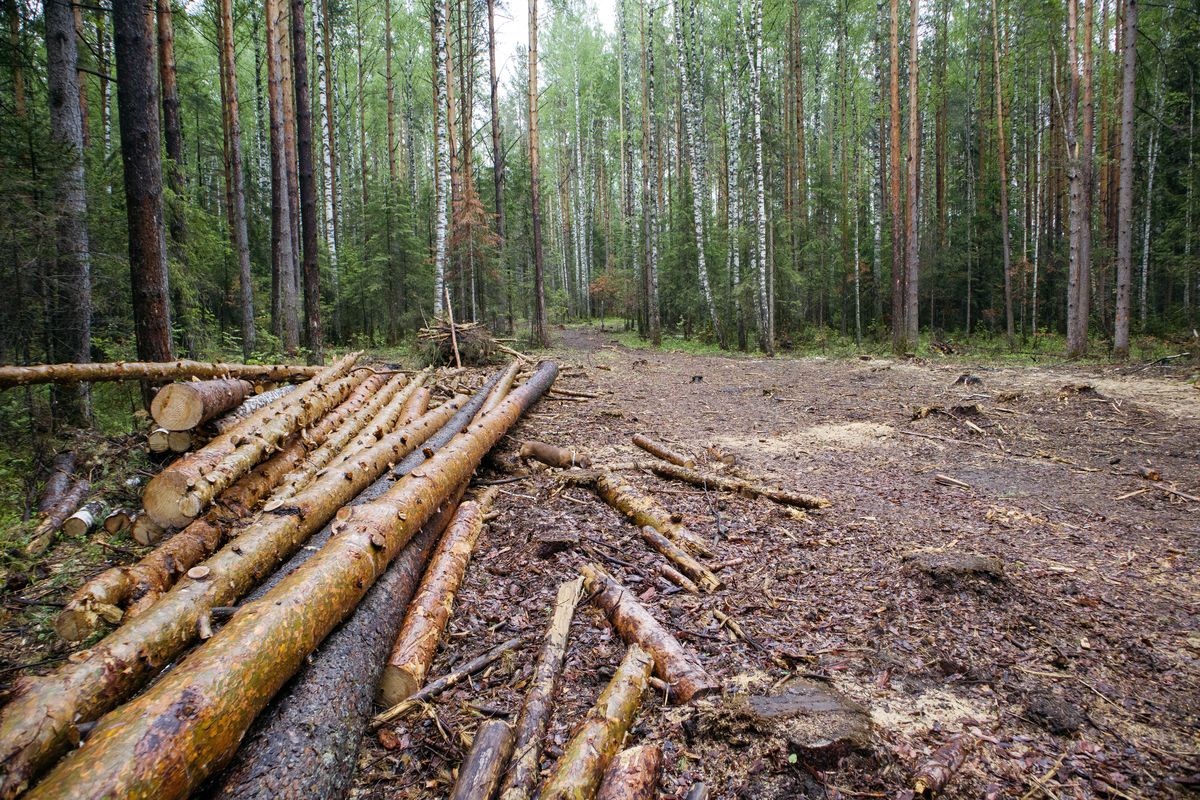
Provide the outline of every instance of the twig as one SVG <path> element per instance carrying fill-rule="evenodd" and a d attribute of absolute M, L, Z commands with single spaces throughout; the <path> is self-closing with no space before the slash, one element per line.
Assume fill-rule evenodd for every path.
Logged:
<path fill-rule="evenodd" d="M 450 336 L 457 369 L 462 367 L 458 346 L 455 326 L 448 288 L 445 284 L 443 287 L 450 330 Z"/>

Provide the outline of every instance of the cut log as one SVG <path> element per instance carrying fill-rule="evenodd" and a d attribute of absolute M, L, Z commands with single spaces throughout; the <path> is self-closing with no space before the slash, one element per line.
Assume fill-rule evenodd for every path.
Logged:
<path fill-rule="evenodd" d="M 264 509 L 269 510 L 294 495 L 310 482 L 328 464 L 345 451 L 347 456 L 352 456 L 362 445 L 348 450 L 352 440 L 369 424 L 378 430 L 392 430 L 396 423 L 407 401 L 418 388 L 424 376 L 419 374 L 410 384 L 404 376 L 395 376 L 375 391 L 368 402 L 327 435 L 324 442 L 310 451 L 302 461 L 281 480 L 264 505 Z M 371 444 L 379 438 L 372 437 Z"/>
<path fill-rule="evenodd" d="M 703 591 L 712 592 L 722 587 L 723 583 L 709 568 L 650 526 L 643 526 L 640 532 L 641 538 L 655 550 L 671 561 Z"/>
<path fill-rule="evenodd" d="M 640 707 L 643 694 L 649 679 L 653 662 L 649 654 L 632 643 L 614 675 L 564 750 L 541 791 L 540 800 L 586 800 L 594 797 L 610 763 L 623 744 L 626 735 Z"/>
<path fill-rule="evenodd" d="M 265 514 L 201 566 L 208 570 L 202 578 L 185 577 L 148 610 L 131 619 L 76 660 L 50 674 L 25 681 L 0 716 L 0 797 L 9 798 L 24 789 L 33 776 L 78 738 L 76 725 L 95 720 L 132 694 L 197 639 L 199 624 L 212 608 L 232 605 L 325 523 L 347 501 L 441 426 L 462 404 L 457 399 L 434 410 L 360 454 L 353 468 L 325 475 L 281 508 Z M 270 694 L 260 697 L 250 689 L 254 681 L 242 676 L 247 697 L 264 705 Z M 326 598 L 325 590 L 303 594 L 304 599 Z M 371 552 L 369 538 L 364 552 L 355 548 L 354 553 Z M 355 564 L 360 558 L 339 553 Z M 356 592 L 359 587 L 338 587 Z"/>
<path fill-rule="evenodd" d="M 432 390 L 427 387 L 423 386 L 410 397 L 404 409 L 402 417 L 411 418 L 415 418 L 426 412 L 432 400 Z"/>
<path fill-rule="evenodd" d="M 227 432 L 246 418 L 270 404 L 295 391 L 298 387 L 290 384 L 278 387 L 246 399 L 239 406 L 223 416 L 210 421 L 208 426 L 219 434 Z"/>
<path fill-rule="evenodd" d="M 84 501 L 90 489 L 90 481 L 83 478 L 74 482 L 68 490 L 59 498 L 58 503 L 46 513 L 35 529 L 25 549 L 26 555 L 35 556 L 43 554 L 53 542 L 55 536 L 65 521 Z"/>
<path fill-rule="evenodd" d="M 720 686 L 704 669 L 690 652 L 652 616 L 630 591 L 594 564 L 585 564 L 581 570 L 588 592 L 593 595 L 593 601 L 603 610 L 616 631 L 628 643 L 637 644 L 651 654 L 654 660 L 655 673 L 670 685 L 670 701 L 676 704 L 685 704 L 693 699 L 719 691 Z"/>
<path fill-rule="evenodd" d="M 169 431 L 167 435 L 167 444 L 168 448 L 171 452 L 181 454 L 189 451 L 197 440 L 192 431 Z"/>
<path fill-rule="evenodd" d="M 104 515 L 104 505 L 98 501 L 91 501 L 83 505 L 63 522 L 62 530 L 67 536 L 80 537 L 86 534 L 96 526 Z"/>
<path fill-rule="evenodd" d="M 0 367 L 0 390 L 30 384 L 117 381 L 145 381 L 158 382 L 192 378 L 229 378 L 264 379 L 276 381 L 308 379 L 316 375 L 321 368 L 293 365 L 261 365 L 212 363 L 181 360 L 170 362 L 71 363 Z"/>
<path fill-rule="evenodd" d="M 674 568 L 667 564 L 657 564 L 655 570 L 656 574 L 668 581 L 691 593 L 699 593 L 700 589 L 691 579 Z"/>
<path fill-rule="evenodd" d="M 495 386 L 482 407 L 481 413 L 487 414 L 501 402 L 511 389 L 513 383 L 522 365 L 520 360 L 513 360 L 501 375 L 500 380 Z"/>
<path fill-rule="evenodd" d="M 76 455 L 70 451 L 65 451 L 54 456 L 46 479 L 44 489 L 38 504 L 38 512 L 46 513 L 56 506 L 58 502 L 71 487 L 76 464 Z"/>
<path fill-rule="evenodd" d="M 186 431 L 235 408 L 253 394 L 254 387 L 251 382 L 240 379 L 219 379 L 203 381 L 180 382 L 166 385 L 157 392 L 150 406 L 151 415 L 158 425 L 171 431 Z"/>
<path fill-rule="evenodd" d="M 517 723 L 513 757 L 505 779 L 501 800 L 529 800 L 535 789 L 540 771 L 540 761 L 548 727 L 553 710 L 556 687 L 562 668 L 572 620 L 582 592 L 583 578 L 577 578 L 559 585 L 555 605 Z"/>
<path fill-rule="evenodd" d="M 500 720 L 486 720 L 479 725 L 470 750 L 459 769 L 459 774 L 450 796 L 450 800 L 490 800 L 496 789 L 512 751 L 513 743 L 513 729 L 507 722 Z"/>
<path fill-rule="evenodd" d="M 700 472 L 673 464 L 654 462 L 642 466 L 648 466 L 657 476 L 680 480 L 706 489 L 727 491 L 754 497 L 763 497 L 778 503 L 808 509 L 819 509 L 831 506 L 830 500 L 821 497 L 788 491 L 731 476 Z"/>
<path fill-rule="evenodd" d="M 431 454 L 443 447 L 468 426 L 484 402 L 491 388 L 499 378 L 498 373 L 485 386 L 478 390 L 462 408 L 418 449 L 412 452 L 352 500 L 350 505 L 357 506 L 378 499 L 392 487 L 395 482 L 423 464 Z M 253 600 L 261 597 L 304 563 L 327 543 L 333 534 L 333 524 L 328 524 L 308 541 L 308 545 L 297 552 L 281 567 L 254 590 L 248 598 Z"/>
<path fill-rule="evenodd" d="M 695 460 L 670 448 L 666 445 L 641 434 L 635 434 L 632 439 L 633 444 L 658 458 L 676 465 L 690 469 L 695 467 Z"/>
<path fill-rule="evenodd" d="M 582 453 L 539 441 L 527 440 L 521 444 L 518 454 L 521 459 L 533 459 L 553 467 L 566 468 L 581 467 L 585 468 L 591 466 L 591 459 Z"/>
<path fill-rule="evenodd" d="M 259 600 L 246 604 L 223 628 L 136 699 L 105 716 L 92 731 L 85 747 L 66 756 L 30 794 L 30 798 L 133 795 L 173 798 L 185 796 L 228 761 L 256 715 L 328 633 L 348 615 L 392 559 L 553 380 L 558 367 L 548 362 L 491 414 L 426 461 L 419 472 L 399 482 L 378 501 L 351 508 L 326 546 Z M 10 703 L 0 721 L 0 763 L 5 767 L 3 792 L 14 794 L 69 741 L 69 732 L 129 693 L 118 689 L 141 683 L 163 655 L 193 640 L 195 625 L 207 610 L 223 604 L 298 546 L 306 536 L 406 450 L 424 439 L 410 426 L 387 437 L 360 457 L 358 468 L 322 477 L 295 499 L 294 506 L 274 512 L 262 525 L 279 535 L 240 536 L 208 564 L 214 567 L 208 580 L 185 579 L 149 611 L 117 631 L 141 630 L 136 646 L 118 654 L 100 645 L 64 672 L 95 671 L 68 700 L 62 691 L 44 692 L 64 677 L 60 671 Z"/>
<path fill-rule="evenodd" d="M 166 428 L 158 427 L 151 430 L 147 435 L 147 448 L 150 453 L 159 454 L 169 452 L 169 436 L 170 432 Z"/>
<path fill-rule="evenodd" d="M 350 370 L 359 354 L 353 353 L 344 357 L 292 394 L 269 405 L 248 417 L 239 425 L 214 439 L 205 447 L 180 459 L 150 481 L 142 495 L 146 512 L 163 527 L 181 527 L 200 514 L 213 497 L 251 469 L 271 450 L 275 448 L 294 432 L 312 423 L 342 401 L 366 376 L 342 377 Z"/>
<path fill-rule="evenodd" d="M 609 505 L 626 516 L 639 527 L 650 526 L 666 537 L 695 554 L 709 556 L 713 555 L 713 551 L 703 539 L 673 519 L 671 514 L 623 479 L 606 470 L 596 472 L 578 473 L 563 473 L 563 479 L 589 486 Z"/>
<path fill-rule="evenodd" d="M 130 528 L 135 515 L 132 510 L 124 508 L 117 508 L 110 512 L 105 518 L 103 523 L 103 527 L 106 532 L 112 534 L 120 533 Z"/>
<path fill-rule="evenodd" d="M 613 759 L 605 773 L 595 800 L 654 800 L 658 797 L 657 790 L 662 757 L 661 748 L 657 745 L 640 745 L 623 750 Z"/>
<path fill-rule="evenodd" d="M 363 731 L 372 714 L 381 672 L 429 558 L 454 514 L 462 487 L 410 542 L 358 606 L 353 615 L 325 640 L 287 687 L 259 716 L 212 795 L 210 800 L 270 800 L 299 797 L 330 798 L 345 797 L 351 785 Z"/>
<path fill-rule="evenodd" d="M 165 534 L 165 529 L 144 512 L 137 514 L 131 525 L 131 537 L 139 544 L 146 546 L 152 546 L 162 540 Z"/>
<path fill-rule="evenodd" d="M 914 782 L 913 795 L 923 798 L 932 797 L 944 790 L 964 764 L 972 741 L 969 736 L 964 735 L 952 739 L 941 747 L 918 768 Z"/>
<path fill-rule="evenodd" d="M 487 667 L 505 655 L 523 646 L 526 642 L 520 637 L 514 637 L 463 663 L 457 665 L 444 675 L 428 683 L 414 694 L 400 703 L 380 713 L 373 718 L 370 726 L 373 730 L 405 714 L 425 701 L 458 684 Z"/>
<path fill-rule="evenodd" d="M 455 595 L 465 575 L 467 566 L 481 530 L 487 506 L 470 500 L 460 506 L 450 527 L 444 536 L 422 581 L 416 597 L 407 612 L 405 621 L 385 667 L 380 688 L 380 703 L 390 707 L 407 698 L 424 684 L 452 609 Z"/>

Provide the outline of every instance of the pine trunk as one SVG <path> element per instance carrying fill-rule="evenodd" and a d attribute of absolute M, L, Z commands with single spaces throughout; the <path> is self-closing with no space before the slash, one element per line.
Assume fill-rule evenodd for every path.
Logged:
<path fill-rule="evenodd" d="M 318 246 L 317 194 L 313 152 L 313 120 L 309 87 L 304 0 L 291 0 L 291 35 L 296 117 L 296 145 L 302 238 L 303 262 L 302 268 L 306 340 L 309 362 L 315 364 L 324 364 L 322 327 L 321 322 Z"/>
<path fill-rule="evenodd" d="M 1134 118 L 1136 83 L 1136 62 L 1138 19 L 1138 0 L 1125 0 L 1124 41 L 1124 54 L 1121 121 L 1117 223 L 1117 262 L 1115 327 L 1113 348 L 1114 356 L 1127 359 L 1129 353 L 1131 259 L 1133 230 L 1134 136 Z"/>
<path fill-rule="evenodd" d="M 216 378 L 239 378 L 272 381 L 307 379 L 317 374 L 319 368 L 289 365 L 256 365 L 179 360 L 171 362 L 154 362 L 72 363 L 0 367 L 0 389 L 43 383 L 82 383 L 112 381 L 148 381 L 157 382 L 191 378 L 207 379 Z"/>
<path fill-rule="evenodd" d="M 657 745 L 640 745 L 622 750 L 613 760 L 605 772 L 602 782 L 596 795 L 596 800 L 655 800 L 658 796 L 658 784 L 662 758 L 661 748 Z"/>
<path fill-rule="evenodd" d="M 549 345 L 546 310 L 544 264 L 542 233 L 539 166 L 538 103 L 538 49 L 537 45 L 538 23 L 538 9 L 537 0 L 529 0 L 529 35 L 527 92 L 528 98 L 528 122 L 529 158 L 531 178 L 531 221 L 535 280 L 531 327 L 531 341 L 534 346 L 545 347 Z"/>

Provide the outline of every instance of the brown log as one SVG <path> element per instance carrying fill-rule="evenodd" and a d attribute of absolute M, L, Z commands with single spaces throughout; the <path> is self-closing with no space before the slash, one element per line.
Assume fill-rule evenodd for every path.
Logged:
<path fill-rule="evenodd" d="M 124 531 L 130 528 L 133 522 L 134 514 L 132 510 L 124 508 L 117 508 L 109 513 L 105 518 L 103 523 L 103 527 L 106 532 L 112 534 L 116 534 Z"/>
<path fill-rule="evenodd" d="M 403 416 L 409 418 L 414 418 L 423 414 L 430 404 L 432 400 L 432 391 L 430 388 L 423 386 L 411 397 L 403 412 Z"/>
<path fill-rule="evenodd" d="M 164 453 L 169 451 L 169 436 L 170 432 L 166 428 L 158 427 L 151 430 L 147 435 L 147 448 L 150 453 L 159 454 Z"/>
<path fill-rule="evenodd" d="M 230 759 L 251 722 L 321 640 L 344 619 L 400 550 L 461 482 L 467 479 L 484 456 L 552 382 L 558 367 L 549 361 L 484 420 L 443 448 L 376 502 L 352 508 L 326 546 L 259 600 L 246 604 L 224 627 L 139 697 L 102 718 L 83 747 L 67 755 L 29 795 L 29 799 L 131 796 L 151 796 L 165 800 L 186 796 Z M 9 705 L 0 721 L 0 763 L 5 766 L 3 791 L 10 796 L 27 784 L 36 768 L 68 742 L 67 734 L 78 721 L 95 717 L 66 702 L 67 709 L 30 708 L 28 701 L 37 694 L 36 707 L 65 693 L 26 692 Z M 295 499 L 310 495 L 313 501 L 290 509 L 270 523 L 291 531 L 310 530 L 361 488 L 378 473 L 366 468 L 377 456 L 380 469 L 396 456 L 383 450 L 420 441 L 410 427 L 387 437 L 362 457 L 362 470 L 324 477 Z M 162 636 L 170 594 L 189 600 L 184 608 L 172 608 L 198 622 L 201 613 L 226 602 L 211 602 L 229 595 L 239 563 L 248 581 L 265 555 L 258 549 L 248 552 L 245 533 L 229 549 L 241 543 L 240 557 L 227 572 L 214 569 L 200 592 L 190 588 L 198 582 L 184 580 L 150 612 L 125 625 Z M 116 663 L 110 650 L 98 647 L 71 668 L 86 664 L 101 671 L 82 683 L 89 697 L 88 711 L 121 695 L 110 684 L 136 682 L 129 673 L 146 674 L 147 668 L 137 663 Z M 123 654 L 153 664 L 169 647 L 146 647 L 144 640 L 137 650 Z M 301 543 L 291 536 L 288 542 L 271 541 L 273 564 L 289 542 Z M 170 626 L 179 634 L 180 619 L 172 614 Z M 59 682 L 57 674 L 42 686 Z"/>
<path fill-rule="evenodd" d="M 581 570 L 587 588 L 595 603 L 604 610 L 611 624 L 626 642 L 639 645 L 653 656 L 656 674 L 670 685 L 671 702 L 683 705 L 692 699 L 719 691 L 720 687 L 708 674 L 691 653 L 649 613 L 630 591 L 594 564 L 585 564 Z"/>
<path fill-rule="evenodd" d="M 695 468 L 695 462 L 692 458 L 670 448 L 666 445 L 641 434 L 635 434 L 632 439 L 633 444 L 660 459 L 685 468 Z"/>
<path fill-rule="evenodd" d="M 380 703 L 390 707 L 407 698 L 424 684 L 452 609 L 455 595 L 465 575 L 467 566 L 482 527 L 489 500 L 484 502 L 468 501 L 460 506 L 449 529 L 443 537 L 411 605 L 384 670 L 380 687 Z"/>
<path fill-rule="evenodd" d="M 944 790 L 964 763 L 972 742 L 969 736 L 959 736 L 950 740 L 936 751 L 918 768 L 914 781 L 913 794 L 917 797 L 932 797 Z"/>
<path fill-rule="evenodd" d="M 500 800 L 529 800 L 536 786 L 540 772 L 540 760 L 553 708 L 557 682 L 562 669 L 572 619 L 582 592 L 582 577 L 560 584 L 549 625 L 544 636 L 542 648 L 522 706 L 516 729 L 513 759 L 506 776 Z"/>
<path fill-rule="evenodd" d="M 247 399 L 229 413 L 210 421 L 208 426 L 218 434 L 227 432 L 247 417 L 268 405 L 293 392 L 299 387 L 289 384 L 270 389 Z"/>
<path fill-rule="evenodd" d="M 541 800 L 587 800 L 594 797 L 610 763 L 621 747 L 640 705 L 653 665 L 651 655 L 632 643 L 616 672 L 565 748 L 563 754 L 555 765 L 540 794 Z"/>
<path fill-rule="evenodd" d="M 132 619 L 74 660 L 48 675 L 24 680 L 0 716 L 0 798 L 10 798 L 24 789 L 39 771 L 78 739 L 77 724 L 93 721 L 136 691 L 198 638 L 198 627 L 213 608 L 232 605 L 335 514 L 337 510 L 396 461 L 415 448 L 453 414 L 462 401 L 457 398 L 380 441 L 357 458 L 352 469 L 340 470 L 318 479 L 283 508 L 265 514 L 201 566 L 207 570 L 201 578 L 184 577 L 146 612 Z M 250 688 L 254 681 L 243 675 L 233 683 L 246 691 L 233 693 L 260 708 L 269 698 Z M 366 584 L 303 593 L 304 600 L 323 599 L 340 591 L 365 591 Z M 357 539 L 350 556 L 338 548 L 339 556 L 355 564 L 373 547 Z M 240 619 L 256 619 L 256 615 L 239 613 L 222 634 Z M 265 648 L 265 635 L 260 631 L 253 636 Z M 84 782 L 66 794 L 75 796 Z M 430 506 L 430 517 L 442 498 Z M 131 793 L 114 789 L 115 796 Z M 299 661 L 288 661 L 294 671 Z M 288 606 L 296 611 L 303 602 Z M 255 602 L 258 610 L 271 610 Z"/>
<path fill-rule="evenodd" d="M 150 407 L 151 415 L 158 425 L 170 431 L 186 431 L 235 408 L 253 394 L 253 384 L 243 379 L 219 379 L 215 380 L 183 382 L 169 384 L 161 388 L 155 396 Z"/>
<path fill-rule="evenodd" d="M 826 498 L 783 490 L 760 483 L 724 475 L 700 472 L 672 464 L 660 462 L 653 462 L 646 465 L 658 476 L 680 480 L 706 489 L 727 491 L 754 497 L 763 497 L 778 503 L 808 509 L 818 509 L 831 506 L 831 502 Z"/>
<path fill-rule="evenodd" d="M 650 546 L 672 562 L 701 589 L 706 592 L 712 592 L 721 588 L 724 584 L 709 568 L 650 526 L 643 526 L 640 531 L 641 538 Z"/>
<path fill-rule="evenodd" d="M 210 800 L 272 800 L 283 797 L 337 798 L 348 795 L 364 730 L 372 715 L 380 674 L 428 560 L 455 512 L 464 484 L 406 547 L 356 608 L 353 615 L 326 639 L 287 686 L 258 717 Z"/>
<path fill-rule="evenodd" d="M 151 546 L 162 540 L 165 534 L 165 529 L 142 511 L 134 519 L 131 526 L 131 537 L 139 544 L 146 546 Z"/>
<path fill-rule="evenodd" d="M 167 435 L 167 446 L 170 451 L 176 453 L 184 453 L 190 450 L 196 441 L 196 439 L 192 431 L 169 431 Z"/>
<path fill-rule="evenodd" d="M 90 489 L 90 481 L 81 478 L 73 484 L 59 499 L 57 504 L 47 512 L 35 529 L 25 549 L 26 555 L 37 556 L 45 552 L 52 543 L 56 534 L 66 519 L 82 504 Z"/>
<path fill-rule="evenodd" d="M 295 365 L 258 365 L 202 362 L 180 360 L 163 362 L 74 363 L 0 367 L 0 389 L 32 384 L 49 383 L 67 384 L 81 382 L 122 381 L 167 381 L 192 378 L 227 378 L 266 379 L 275 381 L 308 379 L 318 374 L 320 368 Z"/>
<path fill-rule="evenodd" d="M 38 506 L 39 513 L 46 513 L 56 506 L 58 502 L 71 486 L 76 465 L 76 456 L 72 451 L 67 451 L 54 456 Z"/>
<path fill-rule="evenodd" d="M 485 414 L 489 412 L 501 402 L 511 389 L 513 383 L 522 365 L 521 361 L 514 359 L 502 374 L 500 380 L 493 388 L 483 406 L 480 413 Z"/>
<path fill-rule="evenodd" d="M 490 800 L 496 789 L 512 751 L 513 743 L 513 729 L 507 722 L 500 720 L 486 720 L 479 725 L 470 750 L 459 769 L 458 776 L 450 796 L 450 800 Z"/>
<path fill-rule="evenodd" d="M 458 684 L 487 667 L 506 654 L 522 647 L 526 642 L 520 637 L 514 637 L 453 668 L 449 672 L 430 682 L 412 695 L 398 704 L 378 714 L 372 719 L 370 728 L 374 730 L 396 718 L 400 717 L 429 699 Z"/>
<path fill-rule="evenodd" d="M 404 376 L 398 375 L 387 381 L 373 393 L 368 402 L 346 419 L 325 437 L 325 441 L 308 452 L 305 458 L 283 477 L 264 505 L 265 510 L 270 510 L 296 494 L 340 454 L 352 455 L 365 445 L 350 442 L 368 425 L 376 429 L 389 430 L 393 429 L 408 399 L 418 388 L 425 376 L 419 375 L 410 384 Z M 378 437 L 373 437 L 370 442 L 377 441 Z"/>
<path fill-rule="evenodd" d="M 104 506 L 99 501 L 91 501 L 83 505 L 63 522 L 62 531 L 67 535 L 75 537 L 83 536 L 94 528 L 100 521 L 104 513 Z"/>
<path fill-rule="evenodd" d="M 353 353 L 341 359 L 291 394 L 259 410 L 225 433 L 216 437 L 203 448 L 180 459 L 149 481 L 143 494 L 145 511 L 163 527 L 182 527 L 198 515 L 213 497 L 255 466 L 270 450 L 278 446 L 292 433 L 316 420 L 350 393 L 365 377 L 360 373 L 344 378 L 359 354 Z"/>
<path fill-rule="evenodd" d="M 705 541 L 680 523 L 674 521 L 671 514 L 623 479 L 606 470 L 581 474 L 564 473 L 564 479 L 590 486 L 609 505 L 622 513 L 639 527 L 650 526 L 669 539 L 698 555 L 710 556 L 714 553 Z"/>
<path fill-rule="evenodd" d="M 596 796 L 596 800 L 655 800 L 656 796 L 662 757 L 661 748 L 657 745 L 641 745 L 622 750 L 613 760 L 606 771 Z"/>
<path fill-rule="evenodd" d="M 518 454 L 521 459 L 533 459 L 553 467 L 566 468 L 581 467 L 585 468 L 591 465 L 590 457 L 578 452 L 535 440 L 527 440 L 521 444 Z"/>

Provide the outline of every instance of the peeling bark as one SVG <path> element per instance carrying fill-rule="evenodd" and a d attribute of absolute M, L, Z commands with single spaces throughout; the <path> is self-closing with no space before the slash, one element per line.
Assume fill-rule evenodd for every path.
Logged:
<path fill-rule="evenodd" d="M 606 771 L 595 800 L 654 800 L 658 797 L 657 790 L 662 757 L 661 748 L 657 745 L 640 745 L 623 750 L 613 760 Z"/>
<path fill-rule="evenodd" d="M 495 791 L 512 751 L 514 732 L 509 724 L 501 720 L 486 720 L 479 725 L 471 749 L 459 769 L 458 778 L 450 795 L 450 800 L 489 800 Z"/>

